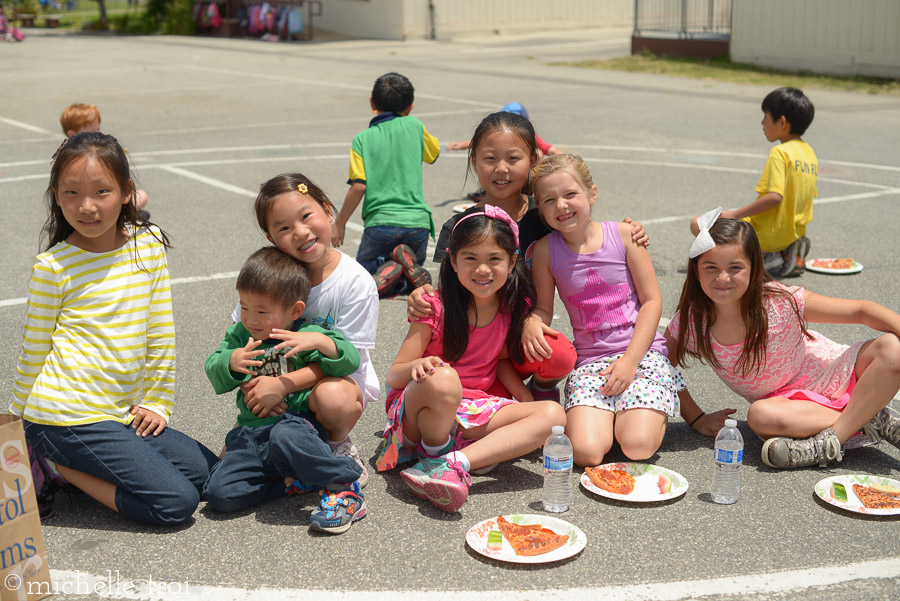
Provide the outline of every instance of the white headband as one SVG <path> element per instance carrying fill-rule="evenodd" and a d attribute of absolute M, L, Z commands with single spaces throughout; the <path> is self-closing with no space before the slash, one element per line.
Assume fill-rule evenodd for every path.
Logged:
<path fill-rule="evenodd" d="M 722 212 L 722 208 L 719 207 L 700 216 L 697 220 L 699 232 L 692 245 L 688 256 L 692 259 L 716 247 L 715 243 L 710 235 L 709 230 L 716 221 Z"/>

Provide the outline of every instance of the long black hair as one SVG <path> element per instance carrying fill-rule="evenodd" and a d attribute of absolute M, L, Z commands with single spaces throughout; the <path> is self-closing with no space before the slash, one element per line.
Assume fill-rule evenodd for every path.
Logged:
<path fill-rule="evenodd" d="M 72 225 L 67 221 L 57 200 L 57 191 L 61 176 L 67 167 L 77 160 L 86 157 L 94 159 L 109 172 L 124 196 L 129 198 L 130 202 L 123 204 L 116 224 L 116 229 L 122 229 L 127 224 L 131 224 L 134 231 L 141 227 L 156 225 L 141 217 L 134 204 L 137 189 L 132 178 L 127 157 L 121 145 L 113 136 L 97 132 L 83 132 L 75 135 L 63 143 L 54 156 L 51 171 L 50 181 L 44 196 L 48 211 L 48 217 L 42 229 L 41 236 L 42 243 L 46 238 L 46 244 L 41 250 L 46 250 L 65 240 L 75 231 Z M 167 234 L 160 229 L 161 239 L 151 232 L 166 248 L 170 246 Z"/>
<path fill-rule="evenodd" d="M 501 219 L 488 217 L 482 213 L 469 216 L 458 222 L 451 234 L 447 252 L 442 261 L 440 271 L 440 291 L 443 308 L 443 359 L 452 362 L 460 358 L 468 347 L 469 325 L 467 313 L 469 307 L 474 305 L 471 292 L 462 285 L 451 263 L 451 257 L 455 258 L 462 249 L 488 238 L 493 239 L 508 255 L 511 262 L 516 261 L 505 284 L 500 290 L 500 309 L 509 312 L 510 324 L 506 340 L 507 351 L 514 362 L 521 363 L 524 359 L 521 337 L 525 320 L 536 305 L 536 293 L 530 272 L 517 254 L 517 243 L 511 227 Z"/>

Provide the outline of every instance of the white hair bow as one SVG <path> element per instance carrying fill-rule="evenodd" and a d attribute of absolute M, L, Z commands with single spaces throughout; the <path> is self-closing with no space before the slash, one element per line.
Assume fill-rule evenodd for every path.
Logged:
<path fill-rule="evenodd" d="M 688 256 L 692 259 L 714 248 L 715 243 L 710 235 L 709 231 L 722 212 L 722 208 L 719 207 L 700 216 L 697 221 L 699 229 L 699 232 L 692 245 Z"/>

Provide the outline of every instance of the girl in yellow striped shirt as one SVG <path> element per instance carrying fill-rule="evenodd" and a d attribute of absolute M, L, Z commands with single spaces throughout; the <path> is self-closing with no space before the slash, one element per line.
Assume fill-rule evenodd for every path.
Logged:
<path fill-rule="evenodd" d="M 175 336 L 166 253 L 168 238 L 158 227 L 140 217 L 133 204 L 135 191 L 124 150 L 114 137 L 100 133 L 84 133 L 71 137 L 57 152 L 45 196 L 50 214 L 41 234 L 46 240 L 45 251 L 36 257 L 29 286 L 27 314 L 10 412 L 23 417 L 42 516 L 49 517 L 53 490 L 66 481 L 110 508 L 140 522 L 157 525 L 178 525 L 189 519 L 199 503 L 199 492 L 217 458 L 205 446 L 166 426 L 173 407 L 175 376 Z"/>

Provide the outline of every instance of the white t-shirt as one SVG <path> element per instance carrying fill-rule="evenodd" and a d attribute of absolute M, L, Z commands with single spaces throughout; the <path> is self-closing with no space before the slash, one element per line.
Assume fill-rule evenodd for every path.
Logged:
<path fill-rule="evenodd" d="M 380 397 L 380 385 L 370 355 L 375 343 L 379 310 L 379 301 L 375 282 L 371 275 L 349 255 L 340 251 L 342 256 L 336 270 L 321 283 L 311 288 L 305 311 L 302 317 L 303 321 L 330 330 L 339 330 L 345 338 L 359 350 L 361 358 L 359 369 L 351 375 L 357 382 L 362 392 L 364 406 Z M 234 322 L 240 321 L 240 303 L 231 315 Z"/>

